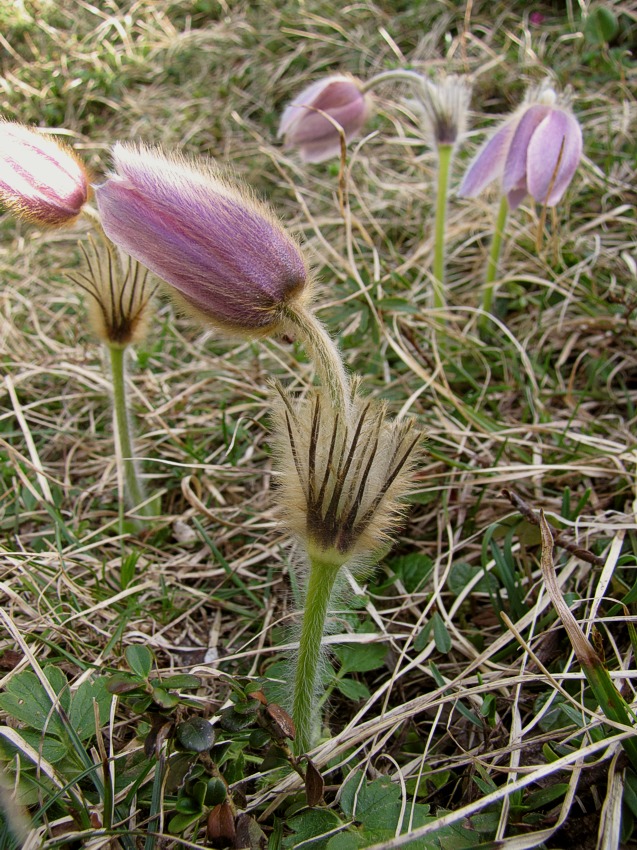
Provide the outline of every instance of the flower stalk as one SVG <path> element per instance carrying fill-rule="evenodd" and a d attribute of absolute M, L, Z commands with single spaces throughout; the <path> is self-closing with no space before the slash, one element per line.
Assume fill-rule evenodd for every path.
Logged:
<path fill-rule="evenodd" d="M 453 145 L 445 143 L 437 145 L 438 157 L 438 178 L 435 227 L 434 259 L 433 266 L 433 303 L 435 309 L 443 309 L 446 303 L 445 290 L 445 238 L 447 202 L 449 179 L 453 154 Z"/>
<path fill-rule="evenodd" d="M 297 537 L 309 567 L 304 613 L 292 700 L 293 717 L 297 731 L 297 751 L 301 754 L 313 746 L 317 722 L 321 645 L 328 609 L 340 569 L 346 567 L 360 574 L 368 569 L 385 549 L 404 512 L 404 497 L 409 488 L 409 478 L 421 437 L 411 420 L 393 421 L 387 417 L 385 407 L 362 397 L 355 381 L 351 384 L 349 405 L 345 412 L 334 405 L 328 391 L 312 389 L 305 398 L 295 399 L 280 386 L 275 386 L 279 395 L 275 408 L 274 434 L 280 478 L 278 496 L 290 531 Z"/>
<path fill-rule="evenodd" d="M 121 471 L 126 500 L 137 513 L 146 518 L 154 516 L 155 510 L 152 502 L 148 502 L 142 485 L 139 479 L 135 460 L 130 419 L 127 406 L 125 360 L 127 348 L 115 345 L 108 345 L 111 367 L 113 396 L 114 418 L 117 446 L 117 456 Z"/>
<path fill-rule="evenodd" d="M 302 755 L 312 747 L 315 737 L 318 718 L 318 706 L 317 693 L 319 686 L 323 634 L 329 605 L 341 564 L 335 564 L 315 556 L 310 558 L 310 564 L 298 658 L 296 663 L 293 702 L 293 715 L 296 731 L 295 748 L 298 755 Z"/>
<path fill-rule="evenodd" d="M 482 309 L 484 314 L 491 314 L 494 295 L 494 285 L 498 272 L 498 267 L 504 233 L 508 216 L 509 206 L 508 200 L 506 195 L 502 195 L 496 219 L 492 241 L 488 259 L 485 280 L 485 285 L 482 304 Z M 481 324 L 484 325 L 487 320 L 487 315 L 481 316 Z"/>
<path fill-rule="evenodd" d="M 345 414 L 349 410 L 351 389 L 350 385 L 339 350 L 323 325 L 311 311 L 305 309 L 301 306 L 293 306 L 286 309 L 285 316 L 290 326 L 290 330 L 298 334 L 308 354 L 315 362 L 321 383 L 327 390 L 335 410 Z"/>

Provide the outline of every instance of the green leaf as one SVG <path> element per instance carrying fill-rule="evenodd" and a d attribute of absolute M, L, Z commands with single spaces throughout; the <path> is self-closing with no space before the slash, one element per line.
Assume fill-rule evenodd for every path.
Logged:
<path fill-rule="evenodd" d="M 434 639 L 437 650 L 441 653 L 446 654 L 451 650 L 452 644 L 451 638 L 439 612 L 436 611 L 432 618 Z"/>
<path fill-rule="evenodd" d="M 346 678 L 338 681 L 336 685 L 337 689 L 347 698 L 356 701 L 367 699 L 372 695 L 366 685 L 352 679 Z"/>
<path fill-rule="evenodd" d="M 199 816 L 202 812 L 202 807 L 201 803 L 192 797 L 189 796 L 179 797 L 175 806 L 175 810 L 180 814 L 191 815 L 195 814 Z"/>
<path fill-rule="evenodd" d="M 387 648 L 381 644 L 373 644 L 350 644 L 335 647 L 334 652 L 341 664 L 341 671 L 347 673 L 359 673 L 371 671 L 383 667 L 387 653 Z"/>
<path fill-rule="evenodd" d="M 32 671 L 23 671 L 10 679 L 3 694 L 0 694 L 0 708 L 17 720 L 41 732 L 44 731 L 59 738 L 65 738 L 65 732 L 63 724 L 57 712 L 53 710 L 50 698 L 37 676 Z M 48 671 L 52 679 L 58 677 Z M 62 671 L 56 671 L 63 677 Z"/>
<path fill-rule="evenodd" d="M 59 740 L 49 735 L 43 737 L 41 733 L 30 729 L 20 729 L 20 735 L 25 741 L 47 761 L 53 764 L 68 756 L 71 751 L 65 742 Z M 14 745 L 4 742 L 13 749 Z"/>
<path fill-rule="evenodd" d="M 409 553 L 411 554 L 399 556 L 393 558 L 390 565 L 402 583 L 408 593 L 413 593 L 422 588 L 433 569 L 433 563 L 432 559 L 419 553 Z"/>
<path fill-rule="evenodd" d="M 372 841 L 368 840 L 368 836 L 364 835 L 357 831 L 348 830 L 335 836 L 330 839 L 326 846 L 326 850 L 358 850 L 372 844 Z M 387 837 L 394 837 L 392 835 Z"/>
<path fill-rule="evenodd" d="M 459 562 L 452 565 L 447 581 L 447 585 L 452 593 L 457 596 L 461 593 L 464 589 L 475 577 L 479 573 L 484 572 L 481 568 L 463 562 Z M 473 588 L 473 592 L 479 592 L 488 593 L 492 595 L 496 593 L 498 589 L 498 583 L 495 577 L 489 572 L 481 578 Z"/>
<path fill-rule="evenodd" d="M 409 300 L 395 297 L 389 297 L 378 300 L 377 307 L 380 310 L 384 310 L 407 313 L 416 314 L 420 312 L 421 308 L 420 306 Z"/>
<path fill-rule="evenodd" d="M 161 680 L 161 684 L 164 688 L 180 690 L 191 690 L 198 689 L 203 684 L 200 678 L 190 674 L 177 674 L 171 676 L 165 677 Z"/>
<path fill-rule="evenodd" d="M 204 718 L 198 717 L 193 717 L 188 720 L 178 724 L 176 731 L 176 736 L 177 740 L 183 749 L 193 752 L 200 753 L 209 751 L 213 745 L 215 740 L 215 733 L 213 727 Z"/>
<path fill-rule="evenodd" d="M 134 644 L 127 647 L 125 651 L 125 657 L 130 668 L 134 673 L 147 680 L 151 672 L 154 659 L 153 655 L 149 648 L 144 645 Z"/>
<path fill-rule="evenodd" d="M 349 817 L 364 824 L 368 828 L 385 828 L 390 829 L 396 825 L 401 805 L 401 793 L 400 786 L 395 783 L 388 777 L 384 776 L 370 782 L 366 782 L 361 771 L 355 771 L 347 780 L 341 794 L 341 806 L 344 813 Z"/>
<path fill-rule="evenodd" d="M 152 689 L 152 700 L 163 709 L 169 710 L 177 706 L 180 702 L 179 697 L 163 689 L 163 688 L 156 687 Z"/>
<path fill-rule="evenodd" d="M 85 680 L 72 695 L 71 705 L 69 713 L 69 718 L 71 725 L 75 730 L 80 740 L 85 741 L 96 734 L 95 723 L 96 719 L 95 715 L 94 702 L 97 703 L 100 727 L 107 722 L 111 703 L 111 695 L 107 690 L 105 677 L 99 677 L 92 680 Z"/>
<path fill-rule="evenodd" d="M 282 843 L 283 848 L 292 850 L 300 843 L 314 839 L 308 846 L 308 850 L 323 850 L 328 844 L 329 838 L 321 839 L 323 835 L 338 827 L 342 823 L 337 815 L 330 809 L 307 809 L 289 819 L 286 825 L 293 830 L 293 835 L 287 836 Z"/>
<path fill-rule="evenodd" d="M 608 8 L 604 6 L 598 6 L 591 11 L 586 21 L 584 28 L 584 34 L 587 41 L 592 44 L 603 45 L 610 43 L 617 35 L 619 31 L 619 25 L 618 20 L 614 13 Z"/>
<path fill-rule="evenodd" d="M 145 680 L 139 677 L 123 672 L 110 675 L 105 686 L 109 693 L 120 695 L 136 691 L 145 691 Z"/>
<path fill-rule="evenodd" d="M 173 834 L 178 834 L 183 832 L 190 826 L 203 816 L 201 810 L 199 812 L 192 814 L 177 814 L 172 817 L 168 825 L 168 831 Z"/>
<path fill-rule="evenodd" d="M 557 783 L 550 787 L 541 789 L 535 792 L 530 793 L 524 803 L 522 808 L 529 811 L 549 806 L 556 800 L 564 796 L 568 789 L 568 783 Z"/>

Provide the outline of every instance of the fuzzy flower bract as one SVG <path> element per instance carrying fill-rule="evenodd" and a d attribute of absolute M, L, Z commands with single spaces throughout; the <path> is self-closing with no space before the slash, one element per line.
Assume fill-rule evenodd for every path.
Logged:
<path fill-rule="evenodd" d="M 285 231 L 272 212 L 246 189 L 235 186 L 212 163 L 199 163 L 175 156 L 166 156 L 156 149 L 118 144 L 113 149 L 115 172 L 95 190 L 103 227 L 107 236 L 124 251 L 146 266 L 168 284 L 179 302 L 204 321 L 230 333 L 255 337 L 269 334 L 278 329 L 282 316 L 293 303 L 303 302 L 309 294 L 307 267 L 298 245 Z"/>
<path fill-rule="evenodd" d="M 80 269 L 67 272 L 69 278 L 89 295 L 88 311 L 90 324 L 95 335 L 107 345 L 123 348 L 144 339 L 149 322 L 151 302 L 156 286 L 152 281 L 150 273 L 133 258 L 120 256 L 115 246 L 102 246 L 89 237 L 88 245 L 80 244 L 84 262 Z"/>
<path fill-rule="evenodd" d="M 71 222 L 78 216 L 89 196 L 89 181 L 85 168 L 70 149 L 38 131 L 16 123 L 0 121 L 0 202 L 21 217 L 41 225 L 60 226 Z"/>
<path fill-rule="evenodd" d="M 360 396 L 354 385 L 352 405 L 346 421 L 342 412 L 336 412 L 321 390 L 313 390 L 304 399 L 295 399 L 278 386 L 279 399 L 275 409 L 275 437 L 279 456 L 280 476 L 279 497 L 288 527 L 302 542 L 310 557 L 335 565 L 350 564 L 364 566 L 386 546 L 404 511 L 403 498 L 409 490 L 409 480 L 422 436 L 410 418 L 399 422 L 387 418 L 385 406 Z"/>

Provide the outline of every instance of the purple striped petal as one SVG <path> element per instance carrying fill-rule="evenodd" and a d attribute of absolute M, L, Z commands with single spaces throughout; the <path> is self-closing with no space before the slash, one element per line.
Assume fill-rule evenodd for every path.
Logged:
<path fill-rule="evenodd" d="M 558 203 L 569 185 L 581 158 L 583 145 L 581 129 L 573 114 L 554 108 L 547 117 L 540 123 L 532 137 L 528 147 L 527 168 L 527 183 L 529 192 L 538 203 L 553 206 Z"/>
<path fill-rule="evenodd" d="M 28 127 L 13 123 L 0 121 L 0 200 L 18 214 L 39 224 L 60 225 L 70 222 L 78 216 L 88 197 L 89 187 L 88 177 L 83 166 L 70 149 Z"/>
<path fill-rule="evenodd" d="M 521 190 L 526 187 L 527 169 L 527 152 L 530 141 L 536 129 L 541 122 L 550 112 L 550 107 L 537 104 L 525 109 L 517 124 L 507 155 L 503 173 L 502 187 L 504 193 L 509 193 L 515 190 Z"/>
<path fill-rule="evenodd" d="M 96 196 L 105 232 L 112 241 L 180 292 L 185 300 L 214 323 L 234 331 L 253 333 L 270 331 L 284 305 L 299 295 L 307 284 L 307 270 L 299 249 L 266 208 L 227 184 L 215 170 L 196 169 L 183 160 L 165 158 L 156 152 L 117 145 L 113 151 L 117 173 L 96 189 Z"/>
<path fill-rule="evenodd" d="M 515 119 L 510 119 L 485 143 L 468 167 L 458 191 L 459 197 L 475 197 L 492 181 L 501 177 L 509 146 L 517 125 Z"/>
<path fill-rule="evenodd" d="M 360 89 L 359 83 L 350 77 L 342 76 L 334 76 L 313 84 L 309 87 L 284 110 L 279 129 L 279 136 L 283 135 L 286 147 L 299 147 L 303 161 L 319 162 L 338 155 L 340 151 L 340 127 L 344 133 L 347 141 L 351 140 L 363 127 L 369 115 L 369 102 Z"/>

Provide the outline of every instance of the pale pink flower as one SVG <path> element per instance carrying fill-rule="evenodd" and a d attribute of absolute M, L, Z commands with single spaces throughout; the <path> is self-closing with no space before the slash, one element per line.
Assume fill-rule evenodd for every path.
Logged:
<path fill-rule="evenodd" d="M 569 110 L 555 105 L 556 93 L 545 88 L 523 104 L 495 133 L 480 150 L 467 169 L 458 192 L 461 197 L 476 197 L 491 181 L 500 180 L 502 193 L 506 195 L 511 209 L 515 209 L 529 193 L 540 204 L 551 207 L 556 205 L 564 194 L 580 161 L 582 153 L 582 133 L 578 122 Z"/>
<path fill-rule="evenodd" d="M 370 113 L 370 102 L 361 90 L 361 83 L 351 76 L 335 75 L 316 82 L 303 91 L 284 111 L 280 124 L 278 135 L 284 137 L 285 146 L 298 148 L 302 159 L 307 162 L 317 163 L 340 155 L 341 146 L 341 129 L 348 142 L 361 131 Z"/>
<path fill-rule="evenodd" d="M 288 307 L 305 299 L 309 292 L 307 267 L 298 245 L 285 231 L 266 205 L 260 202 L 247 190 L 230 183 L 214 165 L 191 161 L 175 156 L 167 157 L 158 150 L 117 143 L 113 150 L 115 171 L 95 192 L 104 231 L 113 242 L 168 283 L 181 302 L 203 319 L 231 333 L 253 336 L 269 334 L 277 329 Z"/>
<path fill-rule="evenodd" d="M 40 225 L 60 225 L 68 223 L 78 216 L 89 195 L 89 180 L 84 166 L 75 156 L 72 150 L 35 130 L 16 123 L 0 121 L 0 202 L 16 214 Z"/>

